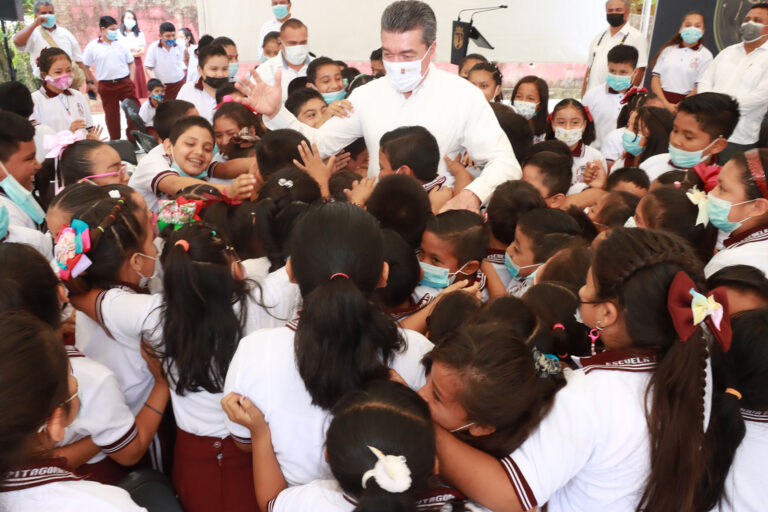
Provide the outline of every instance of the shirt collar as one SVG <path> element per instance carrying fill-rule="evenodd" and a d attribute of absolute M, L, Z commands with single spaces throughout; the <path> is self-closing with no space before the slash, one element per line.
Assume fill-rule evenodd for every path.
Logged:
<path fill-rule="evenodd" d="M 702 45 L 701 41 L 698 42 L 698 43 L 691 47 L 686 47 L 684 43 L 684 42 L 681 41 L 678 46 L 680 48 L 688 48 L 694 51 L 696 51 L 700 49 Z"/>
<path fill-rule="evenodd" d="M 71 96 L 72 92 L 68 89 L 63 90 L 61 93 L 56 93 L 50 90 L 48 85 L 43 78 L 42 83 L 41 91 L 49 98 L 54 98 L 62 94 L 66 96 Z"/>
<path fill-rule="evenodd" d="M 16 470 L 9 472 L 0 486 L 0 492 L 17 491 L 56 482 L 71 481 L 81 480 L 85 477 L 80 477 L 74 474 L 72 469 L 64 458 L 52 458 L 50 459 L 41 459 Z"/>
<path fill-rule="evenodd" d="M 583 140 L 580 140 L 576 147 L 572 152 L 572 156 L 577 157 L 583 157 L 584 149 L 584 145 Z"/>
<path fill-rule="evenodd" d="M 202 90 L 204 90 L 203 83 L 203 79 L 201 76 L 194 87 L 197 89 Z"/>
<path fill-rule="evenodd" d="M 768 225 L 761 225 L 753 228 L 737 235 L 733 234 L 724 240 L 723 243 L 726 248 L 745 240 L 754 234 L 763 231 L 768 231 Z"/>

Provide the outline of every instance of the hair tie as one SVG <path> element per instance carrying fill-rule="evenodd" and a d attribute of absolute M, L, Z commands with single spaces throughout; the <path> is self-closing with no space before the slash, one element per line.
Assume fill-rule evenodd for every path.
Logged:
<path fill-rule="evenodd" d="M 338 273 L 334 273 L 334 274 L 330 276 L 329 280 L 332 280 L 336 278 L 337 277 L 343 277 L 343 278 L 348 280 L 350 279 L 348 275 L 346 273 L 342 273 L 340 272 Z"/>
<path fill-rule="evenodd" d="M 91 247 L 91 243 L 89 226 L 85 222 L 78 219 L 73 219 L 70 226 L 65 226 L 60 232 L 57 238 L 54 249 L 54 260 L 59 269 L 59 275 L 61 279 L 66 281 L 71 278 L 76 278 L 90 266 L 93 262 L 84 254 L 90 251 Z"/>
<path fill-rule="evenodd" d="M 588 121 L 594 123 L 594 120 L 592 115 L 588 106 L 583 105 Z"/>
<path fill-rule="evenodd" d="M 560 374 L 562 370 L 558 357 L 554 355 L 542 353 L 539 349 L 534 347 L 532 350 L 533 359 L 535 368 L 538 378 L 546 378 L 552 375 Z"/>
<path fill-rule="evenodd" d="M 751 173 L 753 181 L 757 187 L 763 199 L 768 199 L 768 187 L 766 183 L 765 172 L 760 157 L 760 153 L 758 149 L 754 149 L 746 152 L 745 155 L 750 173 Z"/>
<path fill-rule="evenodd" d="M 560 323 L 558 323 L 553 326 L 552 330 L 561 330 L 565 331 L 566 330 L 564 325 Z"/>
<path fill-rule="evenodd" d="M 292 180 L 285 179 L 281 177 L 278 181 L 278 185 L 285 188 L 289 188 L 288 189 L 292 188 L 294 184 Z"/>
<path fill-rule="evenodd" d="M 392 493 L 401 493 L 407 491 L 411 486 L 411 472 L 407 464 L 405 456 L 386 455 L 375 447 L 368 446 L 369 450 L 376 456 L 377 460 L 373 469 L 366 471 L 362 478 L 362 486 L 364 490 L 369 479 L 373 478 L 378 486 L 385 491 Z"/>
<path fill-rule="evenodd" d="M 553 113 L 549 113 L 546 120 L 547 124 L 551 124 L 553 116 Z"/>
<path fill-rule="evenodd" d="M 730 349 L 732 338 L 732 330 L 727 309 L 728 303 L 724 288 L 720 287 L 713 290 L 710 296 L 705 296 L 696 290 L 695 284 L 689 275 L 683 271 L 679 271 L 673 280 L 668 292 L 668 309 L 675 329 L 682 343 L 688 341 L 702 322 L 706 322 L 715 338 L 725 353 Z"/>
<path fill-rule="evenodd" d="M 181 246 L 185 252 L 189 251 L 189 242 L 183 239 L 181 239 L 176 241 L 174 245 L 177 246 Z"/>
<path fill-rule="evenodd" d="M 725 392 L 726 394 L 730 394 L 736 397 L 738 401 L 742 399 L 742 394 L 737 390 L 733 388 L 726 388 Z"/>
<path fill-rule="evenodd" d="M 704 184 L 704 191 L 709 192 L 715 188 L 718 183 L 718 178 L 723 166 L 715 165 L 708 165 L 704 163 L 700 163 L 692 168 Z"/>

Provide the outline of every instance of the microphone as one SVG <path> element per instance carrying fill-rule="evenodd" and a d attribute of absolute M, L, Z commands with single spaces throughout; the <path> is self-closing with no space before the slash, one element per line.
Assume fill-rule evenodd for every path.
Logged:
<path fill-rule="evenodd" d="M 506 5 L 500 5 L 498 6 L 488 7 L 476 8 L 472 8 L 460 10 L 458 14 L 458 20 L 461 21 L 461 17 L 462 13 L 472 11 L 473 13 L 470 19 L 470 23 L 474 15 L 478 13 L 502 9 L 506 9 L 509 7 Z"/>

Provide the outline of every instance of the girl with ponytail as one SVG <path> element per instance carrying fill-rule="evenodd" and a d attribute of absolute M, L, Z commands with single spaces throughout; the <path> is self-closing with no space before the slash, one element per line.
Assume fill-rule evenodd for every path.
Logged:
<path fill-rule="evenodd" d="M 697 485 L 702 477 L 706 460 L 704 427 L 707 423 L 710 399 L 707 373 L 709 351 L 719 352 L 712 336 L 726 349 L 731 338 L 726 296 L 717 290 L 709 298 L 698 292 L 703 282 L 701 262 L 682 239 L 657 231 L 619 228 L 615 230 L 596 248 L 585 286 L 579 291 L 581 317 L 605 346 L 606 351 L 580 360 L 582 368 L 566 373 L 567 385 L 556 394 L 551 409 L 522 444 L 501 460 L 461 442 L 444 429 L 437 429 L 437 441 L 441 473 L 466 495 L 493 511 L 527 511 L 546 503 L 550 512 L 573 510 L 652 511 L 693 510 Z"/>
<path fill-rule="evenodd" d="M 255 332 L 242 340 L 232 361 L 225 384 L 225 393 L 234 392 L 247 397 L 264 415 L 270 426 L 275 456 L 289 485 L 299 485 L 330 476 L 328 465 L 323 456 L 323 446 L 332 408 L 345 393 L 361 389 L 374 380 L 388 379 L 392 368 L 413 388 L 418 388 L 424 380 L 421 358 L 432 346 L 428 340 L 415 332 L 399 330 L 394 321 L 370 299 L 375 289 L 387 285 L 388 267 L 384 260 L 382 235 L 374 217 L 358 207 L 345 203 L 330 203 L 311 210 L 299 220 L 292 234 L 287 271 L 300 288 L 304 304 L 299 318 L 284 327 Z M 251 435 L 248 429 L 230 421 L 226 424 L 238 442 L 250 445 Z"/>

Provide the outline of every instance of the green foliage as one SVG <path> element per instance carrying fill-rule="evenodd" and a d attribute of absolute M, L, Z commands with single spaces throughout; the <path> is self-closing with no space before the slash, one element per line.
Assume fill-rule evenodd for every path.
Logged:
<path fill-rule="evenodd" d="M 26 22 L 5 22 L 5 26 L 8 38 L 8 46 L 11 52 L 12 58 L 10 66 L 5 51 L 4 46 L 0 47 L 0 81 L 9 81 L 11 76 L 10 71 L 11 66 L 16 70 L 16 79 L 20 81 L 32 89 L 35 83 L 30 64 L 28 55 L 18 51 L 12 41 L 13 35 L 26 26 Z M 22 0 L 23 10 L 26 19 L 31 21 L 33 15 L 32 11 L 34 0 Z"/>

